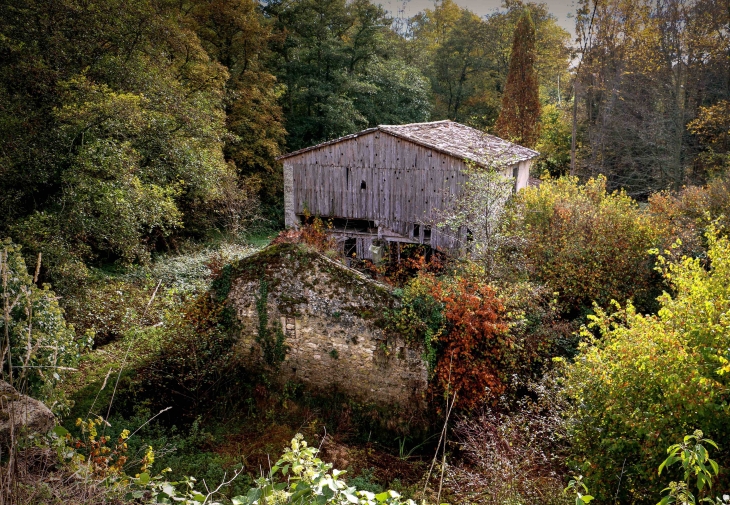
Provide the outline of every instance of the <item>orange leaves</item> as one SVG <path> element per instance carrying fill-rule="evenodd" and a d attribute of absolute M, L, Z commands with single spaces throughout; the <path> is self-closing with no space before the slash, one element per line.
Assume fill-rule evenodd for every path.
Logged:
<path fill-rule="evenodd" d="M 505 319 L 505 310 L 492 288 L 485 284 L 457 278 L 451 281 L 434 281 L 431 293 L 437 301 L 443 304 L 447 323 L 447 331 L 441 334 L 440 341 L 442 347 L 435 369 L 435 380 L 432 390 L 451 393 L 459 391 L 458 402 L 460 408 L 471 409 L 501 393 L 505 387 L 500 371 L 500 364 L 505 360 L 505 354 L 511 346 L 511 340 L 507 334 L 508 326 Z"/>

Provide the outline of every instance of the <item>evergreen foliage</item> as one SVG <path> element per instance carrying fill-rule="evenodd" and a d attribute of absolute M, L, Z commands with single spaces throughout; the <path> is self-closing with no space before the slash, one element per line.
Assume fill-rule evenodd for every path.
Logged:
<path fill-rule="evenodd" d="M 527 147 L 534 147 L 538 139 L 539 133 L 540 106 L 538 76 L 535 68 L 536 58 L 536 43 L 535 26 L 529 10 L 525 10 L 517 25 L 514 36 L 509 68 L 499 116 L 495 125 L 495 129 L 499 136 Z"/>

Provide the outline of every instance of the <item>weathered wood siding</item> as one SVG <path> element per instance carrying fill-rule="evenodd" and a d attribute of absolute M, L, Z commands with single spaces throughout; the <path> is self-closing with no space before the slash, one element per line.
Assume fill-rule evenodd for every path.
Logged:
<path fill-rule="evenodd" d="M 297 215 L 307 211 L 313 215 L 375 221 L 382 235 L 387 236 L 389 231 L 416 242 L 423 241 L 424 225 L 438 219 L 439 210 L 447 209 L 458 193 L 465 177 L 463 171 L 466 167 L 464 161 L 380 131 L 376 131 L 302 153 L 284 160 L 286 225 L 293 226 L 298 223 Z M 453 234 L 432 228 L 430 242 L 432 246 L 451 251 L 458 244 Z M 529 169 L 529 162 L 520 167 L 519 187 L 526 185 Z M 358 257 L 369 257 L 365 244 L 358 241 Z M 413 237 L 413 223 L 422 223 L 420 237 Z M 512 177 L 513 167 L 507 167 L 504 173 Z"/>

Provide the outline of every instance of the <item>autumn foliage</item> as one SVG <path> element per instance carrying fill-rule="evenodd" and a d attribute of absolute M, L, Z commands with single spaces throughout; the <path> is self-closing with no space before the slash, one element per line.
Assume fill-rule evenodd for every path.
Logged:
<path fill-rule="evenodd" d="M 542 284 L 557 293 L 560 309 L 566 314 L 579 314 L 590 310 L 594 301 L 604 307 L 613 299 L 623 302 L 633 298 L 638 304 L 649 303 L 655 296 L 658 280 L 648 250 L 656 245 L 660 231 L 638 204 L 622 191 L 607 192 L 606 179 L 601 176 L 581 184 L 571 177 L 544 181 L 538 188 L 527 188 L 519 192 L 507 210 L 505 228 L 510 248 L 508 263 L 534 281 Z"/>
<path fill-rule="evenodd" d="M 535 64 L 537 59 L 535 26 L 529 11 L 525 11 L 518 23 L 515 31 L 505 91 L 502 97 L 502 106 L 495 127 L 499 136 L 527 147 L 534 147 L 537 142 L 539 135 L 540 104 L 538 79 Z"/>
<path fill-rule="evenodd" d="M 451 280 L 438 280 L 433 283 L 431 292 L 437 302 L 442 303 L 447 328 L 438 336 L 440 350 L 434 372 L 433 393 L 447 392 L 457 395 L 457 406 L 463 409 L 472 409 L 489 400 L 497 397 L 505 388 L 502 365 L 512 345 L 508 330 L 505 308 L 490 286 L 461 278 Z"/>
<path fill-rule="evenodd" d="M 302 225 L 297 229 L 288 229 L 283 231 L 274 239 L 273 244 L 286 243 L 298 243 L 305 244 L 323 253 L 337 249 L 337 244 L 335 240 L 331 235 L 327 233 L 327 224 L 320 218 L 307 215 Z"/>

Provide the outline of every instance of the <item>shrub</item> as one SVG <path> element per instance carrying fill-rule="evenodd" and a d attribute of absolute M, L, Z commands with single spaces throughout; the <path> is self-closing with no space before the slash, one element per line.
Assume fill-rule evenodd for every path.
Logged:
<path fill-rule="evenodd" d="M 655 194 L 650 197 L 648 210 L 655 225 L 660 231 L 663 238 L 663 246 L 667 248 L 678 240 L 682 243 L 679 253 L 689 256 L 698 257 L 706 255 L 707 244 L 704 239 L 706 230 L 711 223 L 716 222 L 721 233 L 727 234 L 730 230 L 730 178 L 715 178 L 703 187 L 689 186 L 677 192 L 664 192 Z"/>
<path fill-rule="evenodd" d="M 577 358 L 565 370 L 566 393 L 574 403 L 572 437 L 574 449 L 573 462 L 583 466 L 588 485 L 601 499 L 616 495 L 618 502 L 643 502 L 658 496 L 661 489 L 656 470 L 661 462 L 663 448 L 698 427 L 713 440 L 730 440 L 729 410 L 730 359 L 730 242 L 711 229 L 708 234 L 710 269 L 705 270 L 699 260 L 687 258 L 669 263 L 659 258 L 665 277 L 677 294 L 664 293 L 659 299 L 661 307 L 657 315 L 640 315 L 631 303 L 612 317 L 598 307 L 589 325 L 599 332 L 602 338 L 584 343 Z M 730 456 L 725 451 L 717 456 L 722 466 L 730 465 Z"/>
<path fill-rule="evenodd" d="M 656 279 L 647 250 L 655 245 L 658 233 L 634 200 L 621 191 L 610 193 L 606 192 L 606 178 L 590 179 L 585 185 L 579 184 L 577 178 L 546 179 L 538 188 L 529 187 L 519 192 L 508 206 L 504 222 L 509 245 L 503 248 L 504 260 L 518 271 L 524 271 L 530 279 L 546 285 L 549 289 L 558 292 L 558 301 L 563 312 L 574 315 L 590 310 L 593 300 L 604 306 L 613 299 L 623 301 L 633 299 L 641 308 L 650 302 Z"/>
<path fill-rule="evenodd" d="M 125 333 L 139 326 L 144 327 L 162 323 L 165 311 L 175 308 L 176 297 L 174 291 L 168 290 L 151 280 L 133 283 L 121 280 L 107 278 L 101 281 L 87 284 L 77 295 L 66 300 L 65 307 L 68 320 L 73 323 L 78 335 L 88 335 L 92 337 L 96 346 L 103 345 L 122 337 Z"/>
<path fill-rule="evenodd" d="M 170 315 L 161 329 L 159 348 L 138 370 L 134 381 L 141 390 L 141 394 L 155 407 L 173 406 L 175 416 L 192 419 L 210 414 L 216 407 L 215 399 L 237 379 L 234 346 L 237 337 L 233 328 L 224 321 L 226 308 L 223 302 L 218 301 L 209 293 L 204 293 L 186 305 L 180 315 Z"/>
<path fill-rule="evenodd" d="M 503 393 L 509 377 L 518 377 L 522 382 L 540 376 L 554 354 L 570 355 L 575 345 L 571 336 L 574 326 L 559 319 L 554 302 L 542 288 L 528 283 L 506 284 L 496 290 L 471 276 L 437 278 L 430 274 L 422 273 L 394 292 L 400 299 L 399 306 L 385 315 L 386 329 L 407 339 L 424 344 L 424 356 L 433 380 L 433 392 L 459 391 L 459 407 L 470 409 L 480 405 L 485 400 L 493 400 Z"/>
<path fill-rule="evenodd" d="M 58 299 L 48 285 L 38 288 L 28 272 L 19 247 L 8 240 L 4 240 L 0 253 L 0 299 L 5 300 L 2 310 L 7 315 L 0 318 L 3 377 L 30 395 L 43 401 L 57 413 L 67 406 L 62 395 L 55 386 L 67 369 L 77 364 L 82 348 L 89 342 L 76 341 L 72 327 L 67 326 L 62 309 L 58 306 Z M 36 272 L 40 267 L 40 259 Z"/>
<path fill-rule="evenodd" d="M 549 379 L 529 386 L 531 396 L 525 396 L 515 405 L 501 405 L 497 408 L 486 408 L 478 415 L 463 417 L 457 421 L 454 431 L 463 460 L 448 467 L 448 485 L 452 493 L 459 497 L 460 503 L 501 505 L 507 503 L 533 504 L 538 505 L 564 503 L 569 503 L 561 494 L 565 471 L 564 462 L 568 447 L 564 414 L 565 405 L 557 387 Z"/>
<path fill-rule="evenodd" d="M 576 323 L 561 318 L 555 294 L 543 286 L 529 282 L 509 282 L 495 286 L 496 291 L 506 310 L 506 316 L 510 324 L 509 331 L 513 342 L 508 361 L 510 375 L 516 375 L 523 381 L 538 380 L 546 369 L 551 366 L 551 359 L 555 356 L 572 357 L 576 351 L 579 338 L 576 334 L 579 327 Z"/>
<path fill-rule="evenodd" d="M 472 409 L 486 400 L 496 398 L 505 388 L 504 366 L 514 342 L 508 331 L 508 326 L 504 307 L 492 288 L 485 284 L 471 281 L 463 278 L 435 281 L 430 292 L 437 302 L 443 305 L 446 327 L 439 335 L 439 352 L 434 371 L 433 392 L 449 392 L 458 394 L 457 406 L 464 409 Z"/>
<path fill-rule="evenodd" d="M 301 243 L 309 246 L 322 253 L 326 253 L 337 249 L 337 245 L 334 239 L 327 231 L 331 226 L 331 224 L 326 224 L 317 216 L 313 217 L 307 213 L 303 225 L 297 230 L 291 229 L 283 231 L 276 237 L 272 243 L 276 244 L 283 243 Z"/>

